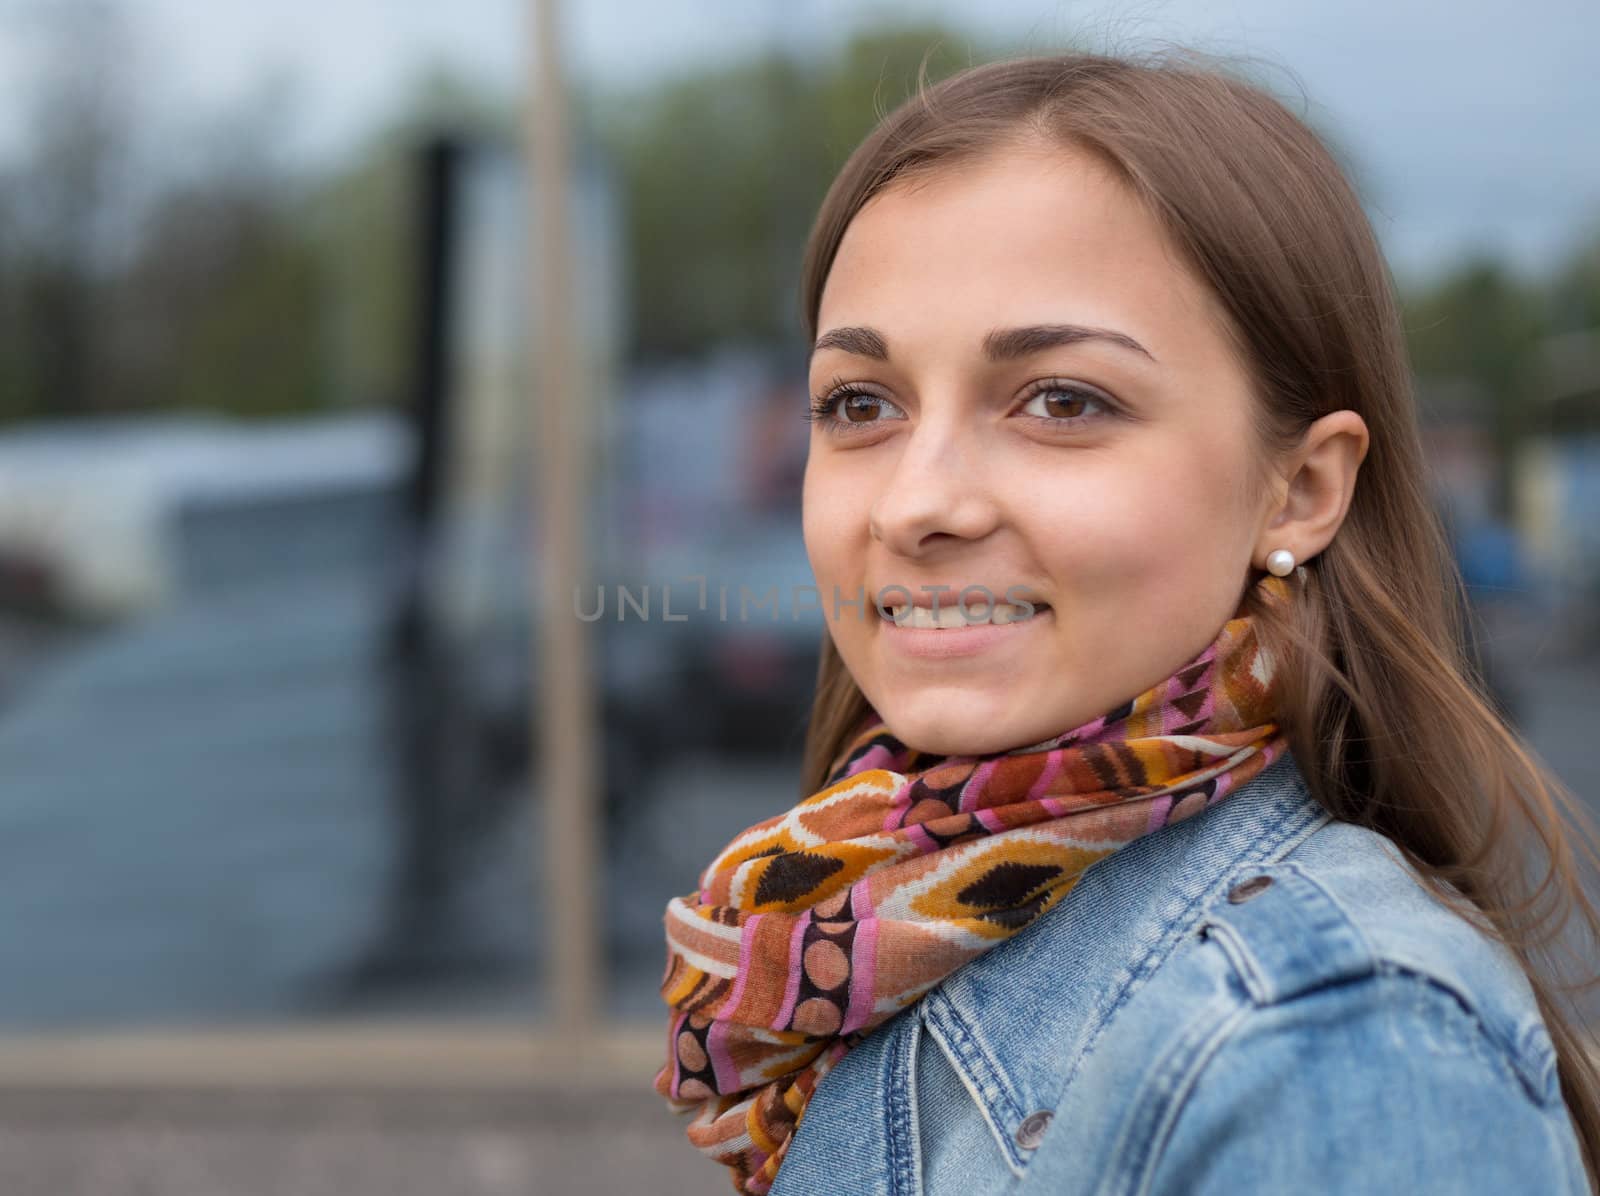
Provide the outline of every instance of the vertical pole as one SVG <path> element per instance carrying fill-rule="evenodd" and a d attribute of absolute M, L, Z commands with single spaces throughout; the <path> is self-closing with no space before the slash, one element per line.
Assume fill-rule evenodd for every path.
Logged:
<path fill-rule="evenodd" d="M 527 89 L 524 120 L 534 254 L 533 321 L 530 333 L 537 418 L 528 420 L 539 517 L 542 521 L 542 549 L 530 563 L 538 624 L 533 739 L 538 746 L 537 790 L 529 797 L 542 804 L 544 908 L 538 915 L 548 931 L 545 982 L 557 1037 L 575 1045 L 585 1041 L 601 998 L 599 901 L 603 895 L 595 846 L 594 710 L 586 623 L 574 617 L 572 596 L 587 574 L 585 533 L 590 455 L 587 413 L 581 406 L 579 328 L 574 318 L 569 212 L 569 151 L 557 0 L 530 0 L 532 86 Z"/>

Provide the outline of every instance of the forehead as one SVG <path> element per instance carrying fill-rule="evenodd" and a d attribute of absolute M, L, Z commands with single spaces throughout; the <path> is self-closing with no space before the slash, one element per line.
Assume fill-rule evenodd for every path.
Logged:
<path fill-rule="evenodd" d="M 1162 347 L 1181 357 L 1192 341 L 1222 337 L 1220 311 L 1214 297 L 1190 269 L 1154 215 L 1106 165 L 1085 151 L 1026 147 L 1003 150 L 896 183 L 873 197 L 848 225 L 826 281 L 819 310 L 819 331 L 843 324 L 865 324 L 883 329 L 890 339 L 960 337 L 975 349 L 983 330 L 999 325 L 1067 321 L 1123 328 L 1163 359 Z"/>

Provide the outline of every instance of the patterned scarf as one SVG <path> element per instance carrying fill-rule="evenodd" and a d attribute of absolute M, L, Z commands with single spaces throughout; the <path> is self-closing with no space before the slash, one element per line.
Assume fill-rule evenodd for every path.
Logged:
<path fill-rule="evenodd" d="M 838 756 L 822 790 L 736 836 L 702 874 L 699 892 L 670 899 L 664 916 L 668 958 L 660 990 L 669 1010 L 668 1060 L 654 1081 L 674 1112 L 697 1112 L 686 1131 L 695 1147 L 730 1169 L 738 1193 L 768 1193 L 815 1087 L 853 1045 L 965 963 L 1015 935 L 1059 903 L 1089 866 L 1139 837 L 1208 808 L 1250 780 L 1287 749 L 1277 722 L 1273 670 L 1248 615 L 1236 615 L 1203 652 L 1171 676 L 1106 714 L 1043 743 L 976 758 L 925 756 L 897 741 L 871 711 Z M 1270 573 L 1258 583 L 1269 600 L 1286 600 L 1291 590 Z"/>

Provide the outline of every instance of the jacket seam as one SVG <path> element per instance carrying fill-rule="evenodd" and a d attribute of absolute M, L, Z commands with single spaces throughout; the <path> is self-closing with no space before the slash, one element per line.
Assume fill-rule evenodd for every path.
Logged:
<path fill-rule="evenodd" d="M 1522 1088 L 1531 1101 L 1541 1108 L 1549 1108 L 1551 1103 L 1542 1084 L 1544 1073 L 1541 1062 L 1523 1056 L 1517 1044 L 1509 1040 L 1483 1017 L 1472 994 L 1459 991 L 1454 984 L 1425 968 L 1386 956 L 1378 956 L 1380 974 L 1405 978 L 1449 999 L 1454 1010 L 1470 1022 L 1474 1052 L 1502 1077 Z"/>
<path fill-rule="evenodd" d="M 1291 829 L 1270 846 L 1250 845 L 1197 896 L 1188 911 L 1168 927 L 1167 933 L 1150 946 L 1137 961 L 1127 966 L 1119 978 L 1116 998 L 1099 1018 L 1083 1046 L 1066 1071 L 1059 1089 L 1064 1092 L 1074 1081 L 1083 1064 L 1118 1013 L 1148 977 L 1158 970 L 1179 942 L 1191 933 L 1218 892 L 1227 886 L 1242 868 L 1277 862 L 1318 829 L 1335 820 L 1331 814 L 1314 804 L 1310 810 L 1300 807 L 1296 811 L 1303 819 L 1303 825 Z M 1303 782 L 1296 782 L 1299 802 L 1312 795 Z"/>
<path fill-rule="evenodd" d="M 1476 994 L 1450 977 L 1440 974 L 1426 963 L 1399 952 L 1370 950 L 1374 959 L 1414 974 L 1452 995 L 1478 1025 L 1481 1033 L 1505 1055 L 1507 1061 L 1537 1102 L 1543 1104 L 1554 1062 L 1553 1053 L 1547 1058 L 1538 1039 L 1542 1022 L 1532 1020 L 1526 1025 L 1504 1034 L 1482 1016 Z M 1426 893 L 1426 888 L 1414 876 L 1414 867 L 1385 836 L 1378 841 L 1378 848 L 1399 866 L 1419 889 Z M 1349 918 L 1359 935 L 1363 933 L 1354 918 Z M 1338 898 L 1323 886 L 1331 899 L 1338 903 Z M 1437 899 L 1430 893 L 1426 894 L 1430 902 Z"/>
<path fill-rule="evenodd" d="M 921 1196 L 919 1129 L 916 1108 L 916 1038 L 920 1025 L 920 1018 L 913 1016 L 907 1019 L 907 1027 L 885 1046 L 883 1067 L 890 1082 L 888 1086 L 887 1132 L 890 1160 L 890 1186 L 893 1196 Z M 906 1083 L 902 1085 L 895 1082 L 902 1066 L 906 1067 Z"/>
<path fill-rule="evenodd" d="M 1589 1192 L 1590 1186 L 1581 1158 L 1581 1147 L 1576 1153 L 1573 1148 L 1578 1142 L 1576 1127 L 1570 1111 L 1559 1096 L 1554 1106 L 1541 1106 L 1541 1119 L 1553 1155 L 1563 1159 L 1575 1190 Z"/>
<path fill-rule="evenodd" d="M 1251 1012 L 1291 1006 L 1299 1001 L 1352 985 L 1378 985 L 1383 979 L 1400 979 L 1416 986 L 1416 992 L 1433 991 L 1450 998 L 1457 1011 L 1475 1025 L 1472 1056 L 1482 1062 L 1498 1084 L 1523 1091 L 1538 1114 L 1552 1157 L 1566 1158 L 1569 1154 L 1556 1120 L 1565 1108 L 1563 1101 L 1550 1106 L 1531 1092 L 1504 1051 L 1491 1054 L 1480 1048 L 1485 1045 L 1500 1046 L 1471 1008 L 1463 1005 L 1460 997 L 1449 985 L 1440 983 L 1425 972 L 1400 965 L 1379 956 L 1375 972 L 1333 980 L 1264 1007 L 1252 1006 L 1248 1000 L 1241 1001 L 1206 1040 L 1182 1081 L 1169 1094 L 1157 1092 L 1154 1098 L 1162 1107 L 1140 1167 L 1142 1171 L 1137 1186 L 1127 1190 L 1127 1196 L 1148 1196 L 1179 1118 L 1202 1075 Z M 1109 1196 L 1116 1192 L 1117 1178 L 1112 1177 L 1101 1190 Z"/>
<path fill-rule="evenodd" d="M 1534 1050 L 1523 1051 L 1522 1043 L 1502 1033 L 1483 1017 L 1476 994 L 1458 988 L 1454 981 L 1435 972 L 1420 961 L 1413 961 L 1391 952 L 1377 950 L 1357 919 L 1338 895 L 1316 878 L 1312 870 L 1292 860 L 1283 860 L 1283 865 L 1294 869 L 1299 876 L 1315 886 L 1335 907 L 1361 943 L 1375 971 L 1405 971 L 1449 994 L 1476 1025 L 1487 1046 L 1497 1051 L 1498 1062 L 1509 1070 L 1513 1078 L 1524 1087 L 1538 1104 L 1546 1105 L 1547 1077 L 1543 1058 L 1534 1058 Z M 1389 850 L 1391 844 L 1380 839 L 1379 848 L 1404 866 L 1406 861 Z M 1536 1039 L 1536 1029 L 1532 1026 L 1522 1035 L 1531 1042 Z"/>
<path fill-rule="evenodd" d="M 1025 1162 L 1015 1156 L 1015 1146 L 1006 1130 L 996 1120 L 996 1113 L 1006 1113 L 1013 1121 L 1021 1118 L 1018 1104 L 1002 1084 L 1002 1074 L 954 1011 L 947 1011 L 942 1004 L 937 1008 L 947 1016 L 930 1016 L 925 1027 L 943 1051 L 992 1133 L 1008 1168 L 1016 1178 L 1021 1178 L 1026 1172 Z M 972 1052 L 970 1060 L 946 1035 L 959 1038 L 966 1050 Z M 981 1090 L 980 1085 L 985 1081 L 995 1089 L 992 1101 Z M 982 1078 L 973 1074 L 980 1070 L 986 1073 Z"/>
<path fill-rule="evenodd" d="M 1214 940 L 1233 964 L 1251 1000 L 1258 1006 L 1279 1005 L 1300 995 L 1359 976 L 1318 979 L 1308 988 L 1285 997 L 1274 996 L 1273 973 L 1250 947 L 1248 936 L 1242 934 L 1223 916 L 1210 916 L 1203 928 L 1204 936 Z M 1281 857 L 1269 865 L 1310 886 L 1327 901 L 1340 921 L 1341 926 L 1352 934 L 1367 964 L 1367 975 L 1376 968 L 1380 956 L 1346 906 L 1301 863 Z M 1301 901 L 1301 897 L 1291 892 L 1288 901 Z"/>
<path fill-rule="evenodd" d="M 1526 1090 L 1537 1104 L 1547 1106 L 1544 1063 L 1483 1017 L 1476 994 L 1459 989 L 1455 982 L 1421 963 L 1376 949 L 1344 902 L 1308 869 L 1294 860 L 1284 859 L 1277 866 L 1292 871 L 1326 898 L 1358 941 L 1372 968 L 1363 975 L 1324 978 L 1287 997 L 1268 998 L 1269 974 L 1247 942 L 1224 918 L 1208 923 L 1206 932 L 1232 961 L 1249 995 L 1262 1007 L 1282 1005 L 1346 983 L 1357 982 L 1376 976 L 1405 976 L 1451 998 L 1454 1007 L 1474 1025 L 1474 1052 L 1484 1055 L 1487 1062 Z M 1531 1027 L 1523 1037 L 1536 1042 L 1536 1031 Z"/>
<path fill-rule="evenodd" d="M 1324 827 L 1338 820 L 1332 813 L 1313 800 L 1310 813 L 1310 818 L 1306 825 L 1290 832 L 1272 849 L 1277 853 L 1265 862 L 1275 863 L 1284 860 L 1312 834 Z M 1302 782 L 1296 782 L 1302 800 L 1312 796 L 1309 786 Z"/>
<path fill-rule="evenodd" d="M 1527 1061 L 1538 1099 L 1546 1105 L 1564 1103 L 1560 1091 L 1559 1066 L 1553 1042 L 1541 1015 L 1538 1020 L 1530 1020 L 1519 1037 L 1518 1055 Z"/>
<path fill-rule="evenodd" d="M 1196 1051 L 1186 1060 L 1174 1059 L 1174 1071 L 1180 1061 L 1184 1064 L 1176 1082 L 1169 1091 L 1157 1093 L 1154 1098 L 1157 1107 L 1142 1158 L 1142 1163 L 1130 1169 L 1123 1183 L 1129 1196 L 1148 1196 L 1156 1171 L 1179 1115 L 1200 1077 L 1223 1046 L 1232 1039 L 1238 1027 L 1254 1007 L 1246 1000 L 1233 1002 L 1232 1007 L 1203 1037 Z M 1181 1056 L 1181 1050 L 1175 1048 L 1174 1055 Z M 1115 1187 L 1107 1187 L 1108 1194 L 1115 1191 Z M 1118 1180 L 1112 1179 L 1107 1184 L 1117 1184 Z"/>
<path fill-rule="evenodd" d="M 1244 940 L 1228 922 L 1218 920 L 1207 922 L 1202 929 L 1203 936 L 1223 953 L 1232 972 L 1236 974 L 1233 978 L 1246 1001 L 1261 1005 L 1267 1004 L 1265 985 L 1260 964 Z"/>
<path fill-rule="evenodd" d="M 1282 866 L 1290 868 L 1307 883 L 1313 885 L 1331 904 L 1357 939 L 1368 961 L 1374 961 L 1380 958 L 1371 941 L 1343 901 L 1327 886 L 1318 881 L 1311 870 L 1296 861 L 1286 859 L 1281 861 Z"/>

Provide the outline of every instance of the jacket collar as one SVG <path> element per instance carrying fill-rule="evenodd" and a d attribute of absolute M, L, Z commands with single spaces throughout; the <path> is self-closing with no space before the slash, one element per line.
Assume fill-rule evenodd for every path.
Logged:
<path fill-rule="evenodd" d="M 1115 1013 L 1215 901 L 1251 867 L 1279 859 L 1332 817 L 1311 795 L 1293 754 L 1287 752 L 1255 778 L 1205 811 L 1136 840 L 1088 868 L 1068 894 L 1032 926 L 950 975 L 921 999 L 921 1016 L 927 1029 L 938 1038 L 982 1110 L 1014 1175 L 1023 1175 L 1030 1154 L 1017 1141 L 1029 1115 L 1054 1110 L 1088 1052 Z M 1038 1042 L 1051 1042 L 1050 1051 L 1037 1050 Z"/>

